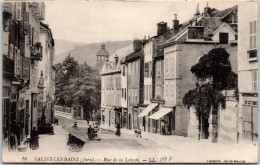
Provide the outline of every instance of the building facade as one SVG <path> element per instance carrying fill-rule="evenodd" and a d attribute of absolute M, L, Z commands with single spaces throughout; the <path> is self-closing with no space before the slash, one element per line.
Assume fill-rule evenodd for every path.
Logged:
<path fill-rule="evenodd" d="M 245 2 L 238 6 L 238 77 L 239 99 L 239 107 L 238 105 L 239 113 L 239 125 L 240 139 L 250 142 L 254 142 L 258 140 L 258 84 L 258 50 L 258 11 L 258 3 L 254 2 Z"/>
<path fill-rule="evenodd" d="M 116 51 L 112 56 L 110 56 L 108 61 L 104 63 L 100 74 L 102 83 L 101 88 L 101 120 L 104 127 L 114 128 L 117 124 L 123 125 L 122 124 L 122 112 L 121 99 L 122 95 L 121 88 L 121 69 L 120 60 L 132 52 L 133 47 L 134 46 L 130 45 Z"/>
<path fill-rule="evenodd" d="M 140 122 L 138 116 L 140 112 L 138 107 L 139 103 L 143 103 L 143 95 L 143 87 L 143 75 L 141 71 L 141 69 L 143 66 L 143 57 L 142 44 L 142 40 L 134 40 L 133 45 L 133 51 L 131 54 L 127 55 L 125 59 L 125 63 L 127 66 L 127 84 L 128 98 L 127 102 L 128 112 L 128 129 L 132 130 L 133 129 L 139 129 L 140 127 Z"/>
<path fill-rule="evenodd" d="M 42 115 L 45 115 L 45 123 L 52 123 L 53 121 L 53 109 L 55 97 L 55 69 L 53 65 L 54 53 L 55 55 L 54 46 L 54 39 L 53 39 L 51 30 L 48 25 L 41 22 L 40 33 L 40 41 L 42 44 L 43 49 L 42 52 L 43 52 L 42 61 L 39 62 L 39 67 L 38 72 L 39 76 L 42 72 L 44 80 L 43 88 L 44 86 L 42 93 L 40 97 L 40 104 L 42 108 L 40 109 L 39 110 L 38 115 L 38 119 L 41 119 Z"/>
<path fill-rule="evenodd" d="M 38 112 L 39 92 L 42 88 L 39 82 L 40 78 L 40 75 L 38 71 L 39 67 L 39 63 L 42 59 L 42 45 L 40 41 L 40 23 L 44 18 L 45 7 L 43 2 L 34 2 L 30 3 L 24 2 L 3 2 L 3 9 L 2 47 L 3 61 L 3 96 L 2 98 L 3 102 L 2 106 L 3 112 L 3 133 L 4 147 L 13 148 L 13 140 L 16 135 L 13 130 L 15 124 L 20 127 L 20 136 L 17 136 L 19 145 L 26 137 L 30 137 L 32 126 L 37 128 L 38 122 Z"/>
<path fill-rule="evenodd" d="M 221 11 L 211 8 L 207 6 L 202 14 L 195 14 L 193 18 L 188 22 L 181 25 L 182 29 L 170 39 L 164 43 L 164 93 L 165 105 L 173 108 L 174 114 L 174 126 L 171 130 L 173 134 L 185 136 L 190 136 L 194 134 L 193 131 L 197 132 L 197 129 L 188 129 L 193 126 L 190 123 L 190 119 L 194 118 L 195 113 L 192 113 L 183 106 L 182 101 L 185 94 L 190 90 L 195 88 L 196 77 L 190 72 L 190 68 L 198 62 L 199 58 L 213 49 L 218 47 L 225 48 L 230 55 L 229 59 L 231 63 L 233 72 L 237 73 L 237 6 Z M 210 130 L 210 134 L 214 131 Z M 191 118 L 190 115 L 194 115 Z"/>

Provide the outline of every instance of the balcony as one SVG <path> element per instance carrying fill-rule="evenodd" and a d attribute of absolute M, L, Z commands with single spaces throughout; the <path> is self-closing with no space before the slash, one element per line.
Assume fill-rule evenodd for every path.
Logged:
<path fill-rule="evenodd" d="M 42 59 L 42 47 L 40 42 L 38 42 L 33 46 L 31 48 L 31 59 L 34 60 L 41 61 Z"/>

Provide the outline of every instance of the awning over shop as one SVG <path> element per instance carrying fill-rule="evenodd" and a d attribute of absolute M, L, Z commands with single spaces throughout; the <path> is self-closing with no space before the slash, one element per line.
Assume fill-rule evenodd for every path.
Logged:
<path fill-rule="evenodd" d="M 138 116 L 138 117 L 142 117 L 147 115 L 151 110 L 152 112 L 152 108 L 153 109 L 159 104 L 156 103 L 152 103 L 148 105 Z"/>
<path fill-rule="evenodd" d="M 156 112 L 150 116 L 149 117 L 149 118 L 157 120 L 164 116 L 173 110 L 172 108 L 162 108 L 160 109 Z"/>

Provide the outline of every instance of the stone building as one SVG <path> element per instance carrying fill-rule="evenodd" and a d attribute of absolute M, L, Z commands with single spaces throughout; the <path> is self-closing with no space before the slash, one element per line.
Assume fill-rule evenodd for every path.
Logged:
<path fill-rule="evenodd" d="M 98 73 L 100 73 L 104 63 L 105 62 L 108 60 L 109 60 L 109 53 L 105 48 L 105 44 L 103 44 L 105 43 L 101 44 L 101 48 L 97 53 L 96 55 L 97 57 L 96 69 L 98 70 Z"/>
<path fill-rule="evenodd" d="M 103 65 L 102 69 L 100 73 L 101 77 L 101 123 L 103 127 L 114 128 L 118 122 L 121 126 L 122 124 L 122 112 L 121 99 L 122 95 L 121 88 L 121 69 L 120 60 L 133 51 L 133 46 L 129 45 L 118 50 L 111 56 L 109 58 Z"/>
<path fill-rule="evenodd" d="M 239 99 L 239 107 L 238 105 L 239 113 L 239 127 L 240 139 L 250 142 L 254 142 L 258 140 L 258 89 L 258 65 L 259 67 L 258 58 L 258 11 L 258 2 L 245 2 L 238 6 L 238 77 Z"/>
<path fill-rule="evenodd" d="M 46 116 L 45 123 L 52 123 L 53 121 L 53 109 L 55 97 L 55 69 L 53 65 L 54 53 L 55 53 L 54 48 L 54 39 L 53 39 L 51 30 L 48 25 L 41 22 L 40 33 L 40 41 L 42 45 L 43 49 L 42 51 L 43 55 L 42 57 L 42 61 L 39 62 L 39 65 L 38 74 L 43 74 L 44 83 L 43 86 L 43 92 L 41 96 L 39 96 L 43 98 L 40 102 L 42 108 L 39 109 L 38 118 L 40 119 L 43 113 Z"/>
<path fill-rule="evenodd" d="M 40 75 L 38 71 L 39 63 L 42 59 L 42 45 L 40 41 L 40 23 L 44 18 L 45 7 L 43 2 L 34 2 L 30 3 L 26 2 L 3 2 L 3 9 L 2 47 L 3 61 L 3 94 L 2 98 L 3 102 L 3 133 L 4 147 L 10 147 L 10 138 L 13 139 L 11 124 L 17 123 L 21 128 L 21 137 L 18 141 L 23 141 L 27 135 L 29 138 L 33 126 L 37 128 L 38 122 L 38 110 L 39 94 L 41 90 Z"/>
<path fill-rule="evenodd" d="M 195 113 L 186 109 L 182 104 L 182 100 L 185 94 L 190 90 L 195 88 L 195 82 L 197 81 L 195 77 L 190 71 L 191 67 L 197 63 L 200 57 L 207 53 L 212 49 L 220 47 L 225 48 L 230 55 L 229 58 L 232 66 L 232 70 L 237 74 L 237 6 L 236 6 L 220 11 L 211 8 L 207 6 L 202 14 L 195 13 L 193 18 L 188 21 L 176 26 L 176 29 L 180 28 L 178 33 L 164 43 L 164 92 L 165 106 L 171 108 L 174 113 L 174 125 L 171 129 L 172 134 L 187 136 L 192 136 L 194 135 L 193 131 L 197 131 L 198 127 L 189 122 L 192 117 L 196 118 Z M 209 130 L 212 136 L 216 136 L 216 130 Z"/>
<path fill-rule="evenodd" d="M 138 105 L 143 102 L 143 69 L 142 71 L 143 65 L 143 57 L 142 44 L 142 40 L 134 40 L 133 45 L 133 52 L 130 54 L 126 56 L 124 62 L 120 64 L 122 65 L 126 64 L 127 68 L 127 93 L 126 97 L 127 101 L 127 112 L 128 112 L 127 116 L 128 116 L 127 121 L 128 129 L 138 129 L 140 128 L 140 124 L 138 116 L 140 112 L 139 111 Z M 122 90 L 122 97 L 124 97 L 124 90 Z"/>

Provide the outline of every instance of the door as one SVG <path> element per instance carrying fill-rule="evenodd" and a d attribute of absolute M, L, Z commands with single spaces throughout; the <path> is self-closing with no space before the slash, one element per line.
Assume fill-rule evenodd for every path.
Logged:
<path fill-rule="evenodd" d="M 243 125 L 242 129 L 243 133 L 243 138 L 249 140 L 253 142 L 258 140 L 258 108 L 256 107 L 251 106 L 243 105 L 243 113 L 242 111 Z"/>

